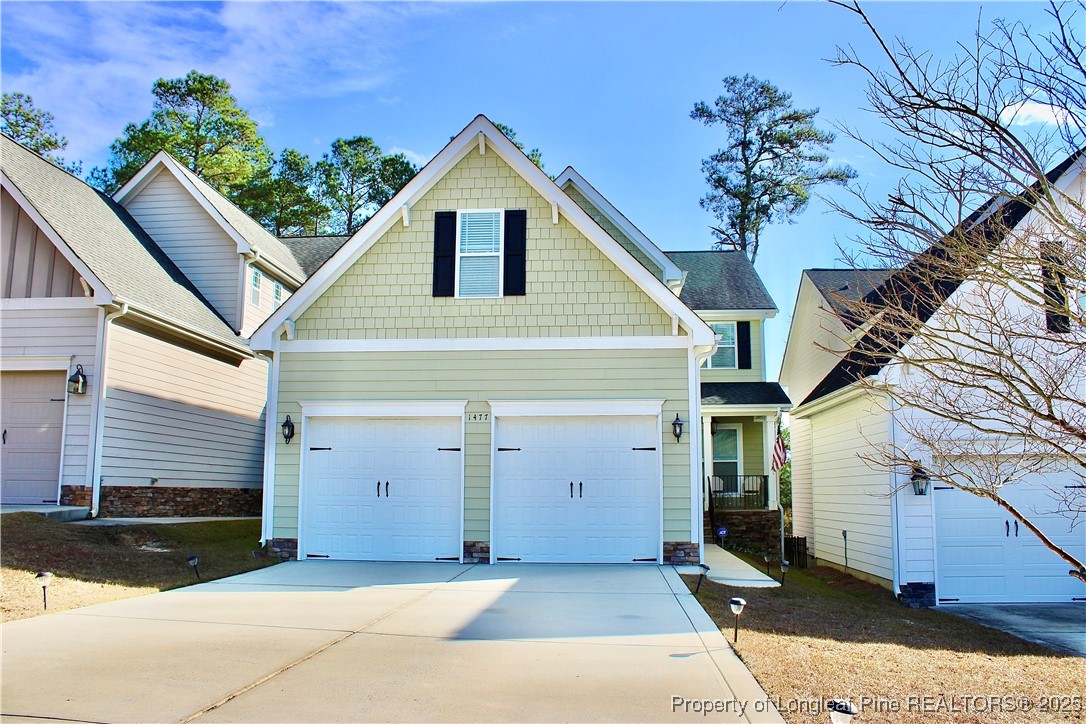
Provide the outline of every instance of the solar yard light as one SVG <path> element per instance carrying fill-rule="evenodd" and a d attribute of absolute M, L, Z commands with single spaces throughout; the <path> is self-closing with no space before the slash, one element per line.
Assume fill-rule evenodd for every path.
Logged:
<path fill-rule="evenodd" d="M 48 610 L 47 595 L 47 590 L 50 585 L 53 574 L 50 572 L 38 572 L 35 577 L 42 589 L 43 593 L 43 606 L 44 610 Z"/>
<path fill-rule="evenodd" d="M 842 699 L 836 699 L 830 701 L 827 705 L 830 715 L 830 721 L 834 724 L 848 724 L 858 712 L 857 708 L 850 701 Z"/>
<path fill-rule="evenodd" d="M 198 569 L 199 559 L 197 555 L 191 555 L 187 559 L 188 564 L 194 569 L 198 581 L 202 581 Z"/>
<path fill-rule="evenodd" d="M 745 608 L 746 602 L 743 598 L 735 597 L 730 599 L 729 604 L 731 611 L 735 617 L 735 625 L 733 641 L 737 643 L 738 626 L 739 618 Z"/>
<path fill-rule="evenodd" d="M 781 573 L 782 575 L 781 580 L 781 584 L 783 588 L 786 575 L 790 567 L 790 563 L 785 560 L 781 560 Z"/>
<path fill-rule="evenodd" d="M 700 590 L 700 588 L 703 581 L 710 569 L 708 565 L 699 563 L 698 565 L 701 570 L 698 581 L 695 591 L 695 596 Z"/>
<path fill-rule="evenodd" d="M 770 563 L 771 559 L 769 553 L 763 554 L 763 559 L 765 563 L 766 569 L 766 575 L 770 577 Z"/>

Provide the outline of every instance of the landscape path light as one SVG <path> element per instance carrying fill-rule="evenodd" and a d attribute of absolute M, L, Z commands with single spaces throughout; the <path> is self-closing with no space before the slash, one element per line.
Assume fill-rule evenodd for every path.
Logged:
<path fill-rule="evenodd" d="M 781 560 L 781 573 L 782 575 L 781 580 L 781 584 L 783 588 L 786 575 L 790 567 L 790 563 L 785 560 Z"/>
<path fill-rule="evenodd" d="M 203 581 L 200 575 L 198 569 L 199 559 L 197 555 L 192 555 L 187 558 L 187 562 L 193 568 L 196 575 L 198 581 Z"/>
<path fill-rule="evenodd" d="M 739 618 L 743 611 L 746 605 L 746 601 L 742 598 L 734 597 L 730 599 L 729 604 L 731 611 L 735 617 L 735 625 L 733 638 L 733 642 L 737 642 L 738 628 Z"/>
<path fill-rule="evenodd" d="M 43 593 L 43 606 L 44 610 L 48 610 L 47 591 L 50 585 L 53 574 L 50 572 L 39 572 L 35 577 L 42 589 Z"/>

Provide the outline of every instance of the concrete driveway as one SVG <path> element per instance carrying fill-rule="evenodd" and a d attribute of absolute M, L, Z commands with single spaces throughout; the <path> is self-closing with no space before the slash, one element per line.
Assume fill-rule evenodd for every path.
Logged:
<path fill-rule="evenodd" d="M 5 716 L 107 722 L 198 721 L 534 721 L 665 720 L 781 721 L 765 694 L 671 568 L 648 566 L 487 565 L 367 563 L 311 561 L 289 563 L 208 584 L 5 624 L 3 628 L 2 712 Z"/>
<path fill-rule="evenodd" d="M 1009 604 L 959 605 L 945 606 L 941 609 L 975 621 L 991 628 L 1002 630 L 1029 641 L 1041 644 L 1066 653 L 1086 657 L 1086 603 L 1049 603 L 1045 604 Z"/>

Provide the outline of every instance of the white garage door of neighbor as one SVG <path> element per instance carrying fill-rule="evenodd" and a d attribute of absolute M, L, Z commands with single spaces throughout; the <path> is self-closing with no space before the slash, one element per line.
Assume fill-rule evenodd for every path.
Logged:
<path fill-rule="evenodd" d="M 529 562 L 656 562 L 659 554 L 661 490 L 659 451 L 661 435 L 656 417 L 589 416 L 575 417 L 499 418 L 496 424 L 493 529 L 493 554 L 496 560 L 517 560 Z"/>
<path fill-rule="evenodd" d="M 1065 602 L 1085 597 L 1082 583 L 1068 575 L 1069 565 L 1041 543 L 1039 539 L 994 502 L 954 488 L 934 485 L 937 549 L 937 599 L 942 603 Z M 1081 524 L 1072 531 L 1068 517 L 1056 513 L 1057 505 L 1052 492 L 1041 484 L 1024 481 L 1003 487 L 1002 495 L 1055 543 L 1081 561 L 1086 554 L 1086 532 Z M 1081 483 L 1074 479 L 1062 480 L 1055 475 L 1049 485 L 1058 490 Z"/>
<path fill-rule="evenodd" d="M 0 460 L 0 499 L 6 503 L 36 504 L 57 502 L 66 389 L 66 376 L 64 372 L 40 372 L 17 371 L 0 373 L 0 424 L 3 430 Z"/>
<path fill-rule="evenodd" d="M 302 550 L 307 557 L 359 560 L 432 561 L 439 559 L 459 560 L 462 548 L 461 535 L 461 422 L 459 418 L 376 419 L 372 418 L 311 418 L 307 428 L 303 524 L 301 533 Z"/>

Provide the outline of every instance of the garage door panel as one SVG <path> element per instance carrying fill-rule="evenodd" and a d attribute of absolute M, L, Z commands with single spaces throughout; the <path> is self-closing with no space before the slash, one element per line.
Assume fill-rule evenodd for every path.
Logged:
<path fill-rule="evenodd" d="M 330 447 L 330 450 L 309 450 L 306 466 L 306 510 L 303 531 L 305 553 L 353 560 L 431 560 L 460 556 L 461 477 L 462 459 L 459 453 L 437 450 L 441 447 L 460 448 L 460 421 L 456 418 L 423 418 L 396 420 L 369 418 L 315 418 L 309 423 L 308 442 L 315 448 Z"/>

